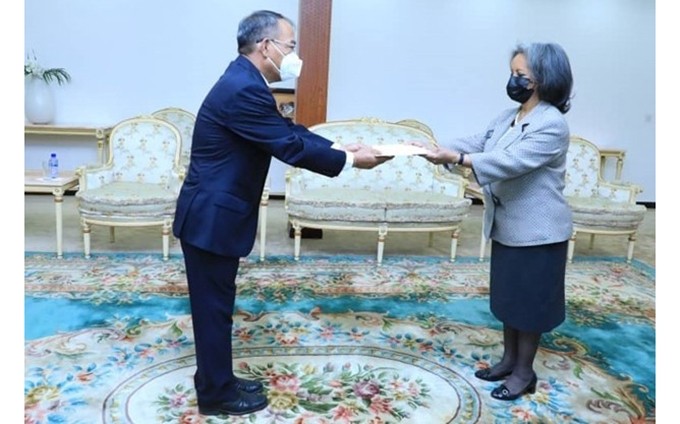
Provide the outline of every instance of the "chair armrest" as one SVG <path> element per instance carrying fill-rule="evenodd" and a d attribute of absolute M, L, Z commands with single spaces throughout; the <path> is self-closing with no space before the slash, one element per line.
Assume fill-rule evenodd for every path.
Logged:
<path fill-rule="evenodd" d="M 300 168 L 290 167 L 285 172 L 285 188 L 284 207 L 288 207 L 287 206 L 288 201 L 293 193 L 297 193 L 302 191 L 302 187 L 303 185 L 301 181 L 302 174 Z"/>
<path fill-rule="evenodd" d="M 76 170 L 76 174 L 79 178 L 79 190 L 92 189 L 101 187 L 103 184 L 107 184 L 113 181 L 112 168 L 111 164 L 91 168 L 84 166 L 78 167 Z"/>
<path fill-rule="evenodd" d="M 185 178 L 185 171 L 184 167 L 180 166 L 173 169 L 170 173 L 170 177 L 168 181 L 168 188 L 175 193 L 179 193 L 182 185 Z"/>
<path fill-rule="evenodd" d="M 263 189 L 261 197 L 261 204 L 265 205 L 268 201 L 270 194 L 270 178 L 271 177 L 267 176 Z"/>
<path fill-rule="evenodd" d="M 637 195 L 642 192 L 642 188 L 636 184 L 628 183 L 617 183 L 604 181 L 600 181 L 597 188 L 597 193 L 599 197 L 607 198 L 613 201 L 624 203 L 635 203 Z"/>
<path fill-rule="evenodd" d="M 452 175 L 459 175 L 465 178 L 469 178 L 472 174 L 472 169 L 467 167 L 461 166 L 455 166 L 455 165 L 448 168 L 447 168 L 443 166 L 441 167 L 445 170 L 441 173 Z"/>
<path fill-rule="evenodd" d="M 469 180 L 461 175 L 453 173 L 447 173 L 435 172 L 433 180 L 433 192 L 449 195 L 462 198 L 464 197 L 466 188 L 469 184 Z"/>
<path fill-rule="evenodd" d="M 182 166 L 181 168 L 178 172 L 179 177 L 183 182 L 186 178 L 186 177 L 188 170 L 188 165 L 186 166 Z"/>

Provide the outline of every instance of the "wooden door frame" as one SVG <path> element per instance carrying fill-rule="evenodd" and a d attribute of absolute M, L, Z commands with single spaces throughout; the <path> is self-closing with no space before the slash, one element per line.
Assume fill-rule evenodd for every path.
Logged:
<path fill-rule="evenodd" d="M 297 81 L 295 104 L 295 122 L 308 127 L 326 121 L 328 86 L 332 0 L 299 0 L 298 37 L 299 54 L 303 61 L 303 70 Z"/>

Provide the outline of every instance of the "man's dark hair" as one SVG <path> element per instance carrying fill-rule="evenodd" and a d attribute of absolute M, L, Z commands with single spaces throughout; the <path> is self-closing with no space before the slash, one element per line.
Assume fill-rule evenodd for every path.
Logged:
<path fill-rule="evenodd" d="M 248 54 L 254 51 L 256 44 L 266 38 L 277 38 L 279 31 L 279 20 L 286 20 L 290 25 L 295 27 L 292 21 L 279 13 L 266 10 L 262 10 L 254 12 L 240 21 L 237 34 L 238 50 L 239 54 Z"/>

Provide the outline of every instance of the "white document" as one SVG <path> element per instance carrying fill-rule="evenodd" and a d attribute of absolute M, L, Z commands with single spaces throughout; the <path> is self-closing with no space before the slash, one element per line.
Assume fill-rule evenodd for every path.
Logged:
<path fill-rule="evenodd" d="M 404 144 L 391 144 L 387 145 L 376 145 L 372 147 L 380 152 L 379 156 L 399 156 L 420 155 L 425 154 L 429 151 L 419 146 Z"/>

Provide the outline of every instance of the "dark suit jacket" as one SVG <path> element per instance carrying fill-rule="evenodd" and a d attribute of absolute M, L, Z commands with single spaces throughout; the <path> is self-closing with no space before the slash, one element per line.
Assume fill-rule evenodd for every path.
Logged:
<path fill-rule="evenodd" d="M 342 151 L 331 148 L 332 142 L 314 134 L 280 115 L 274 98 L 262 74 L 245 56 L 239 56 L 230 65 L 208 94 L 198 112 L 194 129 L 189 170 L 179 195 L 172 233 L 184 242 L 222 256 L 239 257 L 247 256 L 252 249 L 257 231 L 259 203 L 272 156 L 292 166 L 305 168 L 327 176 L 337 176 L 346 164 L 346 154 Z"/>

